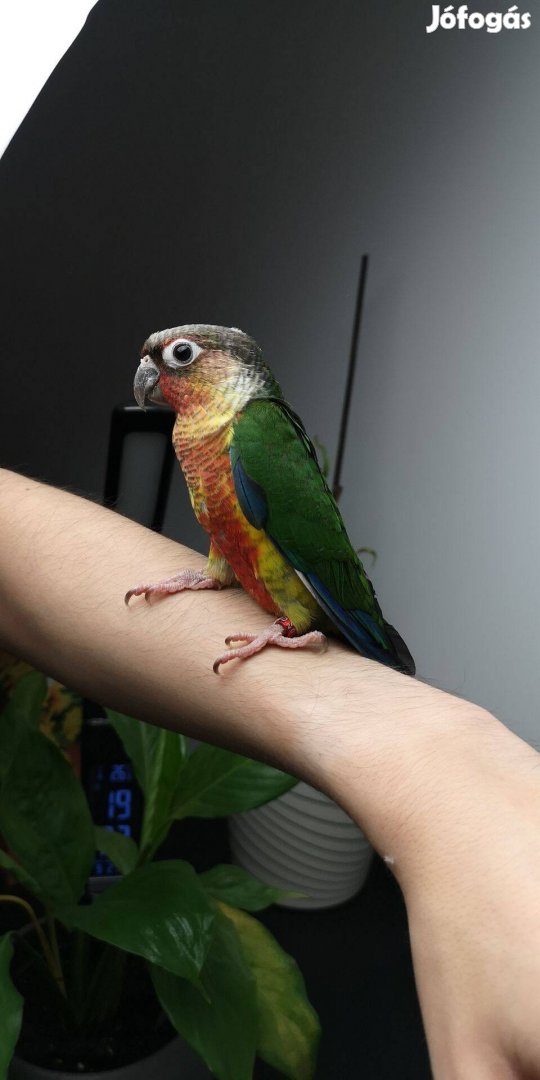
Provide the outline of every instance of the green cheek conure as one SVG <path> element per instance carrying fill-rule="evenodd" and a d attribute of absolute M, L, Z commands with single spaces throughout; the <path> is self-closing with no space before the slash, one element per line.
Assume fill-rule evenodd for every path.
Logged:
<path fill-rule="evenodd" d="M 170 405 L 176 413 L 172 443 L 183 471 L 196 517 L 211 537 L 208 562 L 204 572 L 185 571 L 160 583 L 139 585 L 126 593 L 126 604 L 132 596 L 226 587 L 237 581 L 276 620 L 259 635 L 242 633 L 232 634 L 225 643 L 240 643 L 215 660 L 214 671 L 232 659 L 249 657 L 269 644 L 289 648 L 326 644 L 325 632 L 339 635 L 363 655 L 413 675 L 415 671 L 413 658 L 397 631 L 385 621 L 372 586 L 346 532 L 338 507 L 320 470 L 316 454 L 299 417 L 290 408 L 264 360 L 259 346 L 239 329 L 197 324 L 181 326 L 152 334 L 145 343 L 134 383 L 135 399 L 142 408 L 146 401 Z"/>

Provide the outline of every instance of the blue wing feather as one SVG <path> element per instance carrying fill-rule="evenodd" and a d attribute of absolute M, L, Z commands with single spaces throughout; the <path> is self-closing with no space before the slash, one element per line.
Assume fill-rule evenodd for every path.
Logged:
<path fill-rule="evenodd" d="M 268 516 L 268 509 L 266 497 L 262 488 L 248 476 L 242 465 L 238 452 L 233 445 L 230 452 L 230 456 L 234 485 L 239 504 L 246 518 L 253 527 L 259 529 L 263 528 Z"/>
<path fill-rule="evenodd" d="M 357 609 L 348 611 L 341 606 L 335 598 L 314 573 L 296 571 L 307 587 L 336 627 L 350 643 L 359 652 L 368 657 L 391 666 L 395 666 L 395 659 L 389 650 L 379 626 L 366 612 Z"/>

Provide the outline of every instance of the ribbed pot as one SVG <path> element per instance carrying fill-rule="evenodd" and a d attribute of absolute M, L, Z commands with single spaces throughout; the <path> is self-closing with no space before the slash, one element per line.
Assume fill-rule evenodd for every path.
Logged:
<path fill-rule="evenodd" d="M 48 1069 L 29 1063 L 16 1056 L 9 1069 L 9 1080 L 80 1080 L 81 1076 L 86 1080 L 209 1080 L 211 1074 L 201 1060 L 196 1056 L 182 1039 L 175 1038 L 156 1052 L 137 1062 L 115 1069 L 89 1073 L 67 1072 Z"/>
<path fill-rule="evenodd" d="M 328 797 L 301 781 L 295 788 L 265 806 L 231 817 L 229 823 L 231 851 L 234 861 L 264 882 L 288 891 L 301 892 L 304 896 L 280 902 L 283 907 L 306 909 L 323 909 L 341 904 L 356 894 L 366 879 L 373 851 L 365 836 L 347 814 Z"/>

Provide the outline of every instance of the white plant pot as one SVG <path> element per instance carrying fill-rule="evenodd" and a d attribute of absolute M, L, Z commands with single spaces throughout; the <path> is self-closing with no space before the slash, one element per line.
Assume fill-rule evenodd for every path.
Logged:
<path fill-rule="evenodd" d="M 210 1073 L 202 1061 L 196 1056 L 182 1039 L 175 1038 L 158 1051 L 137 1062 L 115 1069 L 91 1073 L 67 1072 L 47 1069 L 27 1062 L 16 1056 L 9 1069 L 9 1080 L 80 1080 L 81 1076 L 86 1080 L 210 1080 Z"/>
<path fill-rule="evenodd" d="M 290 891 L 304 893 L 302 897 L 281 901 L 280 905 L 288 908 L 319 909 L 335 906 L 345 902 L 358 892 L 367 877 L 373 850 L 362 832 L 347 814 L 328 797 L 301 781 L 295 788 L 265 806 L 231 817 L 229 821 L 230 844 L 233 860 L 265 883 Z"/>

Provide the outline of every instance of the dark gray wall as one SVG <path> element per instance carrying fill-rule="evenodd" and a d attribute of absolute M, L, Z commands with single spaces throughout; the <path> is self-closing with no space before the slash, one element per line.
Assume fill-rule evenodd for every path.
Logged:
<path fill-rule="evenodd" d="M 345 475 L 344 512 L 355 542 L 375 546 L 380 556 L 372 574 L 386 612 L 410 642 L 422 675 L 488 705 L 530 737 L 540 741 L 536 669 L 539 647 L 536 557 L 540 539 L 538 402 L 539 162 L 539 72 L 537 27 L 525 32 L 424 34 L 432 5 L 356 0 L 227 0 L 102 0 L 40 97 L 0 164 L 5 374 L 1 444 L 5 463 L 96 494 L 102 489 L 111 405 L 129 398 L 138 349 L 149 331 L 176 323 L 201 320 L 242 326 L 260 340 L 287 394 L 315 434 L 334 452 L 360 253 L 369 250 L 372 264 Z M 179 497 L 169 530 L 189 540 L 187 505 Z"/>
<path fill-rule="evenodd" d="M 232 0 L 108 0 L 97 5 L 77 41 L 56 70 L 3 159 L 0 180 L 5 283 L 4 346 L 16 394 L 4 399 L 3 451 L 10 463 L 35 470 L 55 481 L 101 490 L 110 404 L 130 397 L 133 369 L 141 342 L 152 329 L 188 321 L 223 322 L 244 327 L 261 340 L 291 395 L 301 402 L 323 339 L 326 358 L 309 420 L 328 438 L 335 427 L 364 215 L 369 212 L 356 194 L 363 133 L 370 120 L 365 114 L 365 92 L 376 85 L 378 63 L 365 25 L 365 9 L 355 0 L 339 3 Z M 343 213 L 343 203 L 357 206 L 353 219 Z"/>

